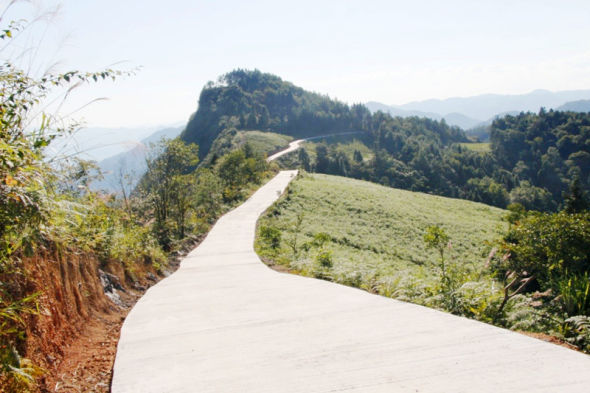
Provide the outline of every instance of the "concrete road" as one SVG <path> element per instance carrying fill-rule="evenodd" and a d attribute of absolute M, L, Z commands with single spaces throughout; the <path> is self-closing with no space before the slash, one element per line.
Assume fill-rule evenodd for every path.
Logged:
<path fill-rule="evenodd" d="M 268 157 L 266 161 L 269 162 L 277 159 L 282 156 L 298 149 L 303 142 L 307 140 L 308 139 L 301 139 L 290 142 L 288 147 L 287 148 L 276 153 Z"/>
<path fill-rule="evenodd" d="M 112 393 L 180 392 L 217 393 L 234 392 L 238 393 L 389 392 L 551 392 L 590 393 L 590 357 L 586 355 L 492 326 L 320 280 L 278 273 L 266 267 L 252 250 L 256 219 L 280 194 L 294 175 L 294 171 L 285 171 L 278 175 L 241 206 L 222 217 L 202 244 L 186 257 L 178 271 L 149 290 L 130 313 L 124 324 L 114 367 Z"/>
<path fill-rule="evenodd" d="M 358 134 L 364 133 L 361 131 L 353 131 L 355 132 L 336 133 L 300 139 L 290 142 L 287 148 L 276 153 L 268 157 L 266 161 L 269 162 L 275 160 L 284 155 L 296 150 L 300 148 L 302 143 L 306 141 L 321 139 L 334 136 L 340 136 Z"/>

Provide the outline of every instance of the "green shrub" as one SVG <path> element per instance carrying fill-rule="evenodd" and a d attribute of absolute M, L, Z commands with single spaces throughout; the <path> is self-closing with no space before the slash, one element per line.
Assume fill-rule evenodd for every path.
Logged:
<path fill-rule="evenodd" d="M 565 320 L 563 328 L 563 333 L 565 340 L 572 344 L 590 354 L 590 316 L 584 315 L 577 315 L 569 318 Z"/>
<path fill-rule="evenodd" d="M 328 250 L 321 250 L 316 257 L 316 261 L 321 269 L 327 270 L 333 268 L 332 251 Z"/>
<path fill-rule="evenodd" d="M 277 228 L 268 226 L 260 226 L 260 235 L 265 242 L 271 249 L 276 251 L 280 247 L 281 241 L 281 232 Z"/>
<path fill-rule="evenodd" d="M 538 331 L 548 333 L 559 327 L 559 323 L 535 309 L 531 304 L 531 300 L 527 295 L 519 294 L 513 297 L 507 302 L 500 320 L 498 318 L 495 323 L 513 330 L 520 331 Z"/>
<path fill-rule="evenodd" d="M 590 212 L 575 214 L 560 213 L 553 214 L 532 213 L 511 228 L 504 237 L 501 247 L 503 254 L 508 256 L 498 270 L 502 275 L 506 271 L 513 271 L 520 276 L 533 276 L 542 290 L 552 288 L 555 292 L 559 292 L 559 283 L 568 275 L 586 274 L 590 272 Z"/>
<path fill-rule="evenodd" d="M 570 275 L 566 274 L 565 276 L 560 278 L 556 286 L 559 288 L 559 303 L 563 311 L 567 316 L 586 315 L 590 315 L 590 278 L 587 272 L 584 274 Z"/>
<path fill-rule="evenodd" d="M 458 314 L 489 323 L 493 322 L 498 305 L 501 299 L 501 295 L 497 289 L 497 285 L 493 280 L 489 280 L 470 281 L 466 281 L 457 289 L 456 293 L 458 305 Z"/>

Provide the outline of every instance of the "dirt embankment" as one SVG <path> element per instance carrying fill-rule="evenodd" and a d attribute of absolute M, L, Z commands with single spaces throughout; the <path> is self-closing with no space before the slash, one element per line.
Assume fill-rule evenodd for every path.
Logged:
<path fill-rule="evenodd" d="M 39 381 L 38 392 L 109 392 L 113 364 L 121 326 L 129 310 L 148 288 L 165 276 L 156 274 L 149 262 L 135 267 L 132 275 L 118 262 L 102 263 L 92 254 L 52 249 L 23 260 L 27 275 L 30 292 L 40 292 L 39 303 L 39 314 L 30 316 L 28 322 L 26 349 L 24 355 L 47 371 Z M 178 267 L 177 257 L 168 265 L 168 274 Z M 192 243 L 185 248 L 192 248 Z"/>

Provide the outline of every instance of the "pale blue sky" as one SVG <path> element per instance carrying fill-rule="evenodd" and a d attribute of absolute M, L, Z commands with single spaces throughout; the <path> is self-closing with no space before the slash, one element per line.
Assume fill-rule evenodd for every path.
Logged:
<path fill-rule="evenodd" d="M 129 126 L 166 124 L 184 122 L 196 108 L 199 92 L 205 83 L 235 68 L 254 68 L 273 73 L 304 88 L 326 94 L 349 103 L 373 100 L 389 104 L 401 104 L 416 100 L 493 93 L 525 93 L 538 88 L 553 90 L 590 89 L 590 1 L 497 0 L 493 1 L 378 1 L 284 1 L 94 0 L 64 0 L 60 2 L 37 0 L 14 9 L 21 15 L 62 3 L 61 12 L 50 23 L 43 42 L 44 51 L 34 59 L 46 65 L 58 60 L 57 70 L 64 71 L 69 69 L 96 70 L 121 62 L 116 67 L 123 69 L 143 67 L 135 77 L 78 90 L 69 100 L 72 108 L 93 98 L 107 96 L 110 100 L 96 103 L 79 113 L 92 126 Z"/>

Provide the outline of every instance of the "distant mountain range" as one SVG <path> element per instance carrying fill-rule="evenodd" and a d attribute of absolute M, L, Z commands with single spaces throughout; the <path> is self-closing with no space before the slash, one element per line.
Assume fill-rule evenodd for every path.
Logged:
<path fill-rule="evenodd" d="M 424 117 L 439 121 L 444 118 L 447 123 L 451 125 L 455 125 L 465 129 L 471 128 L 480 124 L 483 120 L 472 118 L 461 113 L 450 113 L 442 116 L 440 113 L 421 111 L 422 110 L 410 110 L 402 109 L 401 106 L 390 106 L 377 102 L 368 102 L 366 105 L 372 113 L 379 111 L 385 112 L 391 114 L 392 116 L 407 117 L 415 116 L 420 117 Z"/>
<path fill-rule="evenodd" d="M 45 153 L 48 157 L 61 156 L 77 156 L 87 160 L 92 160 L 99 161 L 112 156 L 132 149 L 155 132 L 164 128 L 174 128 L 179 127 L 183 124 L 173 124 L 175 125 L 160 126 L 138 127 L 129 128 L 125 127 L 117 128 L 90 127 L 81 129 L 72 135 L 60 137 L 54 140 L 47 149 Z"/>
<path fill-rule="evenodd" d="M 125 187 L 133 189 L 146 170 L 146 156 L 149 151 L 150 144 L 156 143 L 164 139 L 172 139 L 178 136 L 185 127 L 173 127 L 160 130 L 153 133 L 136 144 L 132 149 L 122 152 L 101 160 L 98 164 L 104 178 L 100 180 L 92 182 L 90 187 L 95 191 L 117 192 L 121 192 L 121 178 L 123 178 Z"/>
<path fill-rule="evenodd" d="M 590 100 L 577 100 L 579 101 L 575 101 L 569 102 L 557 108 L 557 110 L 563 111 L 582 112 L 590 112 Z"/>
<path fill-rule="evenodd" d="M 445 119 L 448 124 L 458 126 L 464 129 L 490 124 L 493 119 L 502 115 L 529 111 L 537 113 L 542 106 L 547 109 L 566 110 L 583 112 L 590 111 L 590 90 L 580 90 L 553 92 L 545 90 L 536 90 L 530 93 L 519 95 L 510 95 L 488 94 L 469 97 L 458 97 L 441 100 L 435 99 L 414 102 L 397 106 L 391 106 L 376 102 L 370 102 L 365 105 L 373 112 L 380 110 L 396 116 L 406 117 L 413 116 L 425 117 L 437 120 Z"/>

